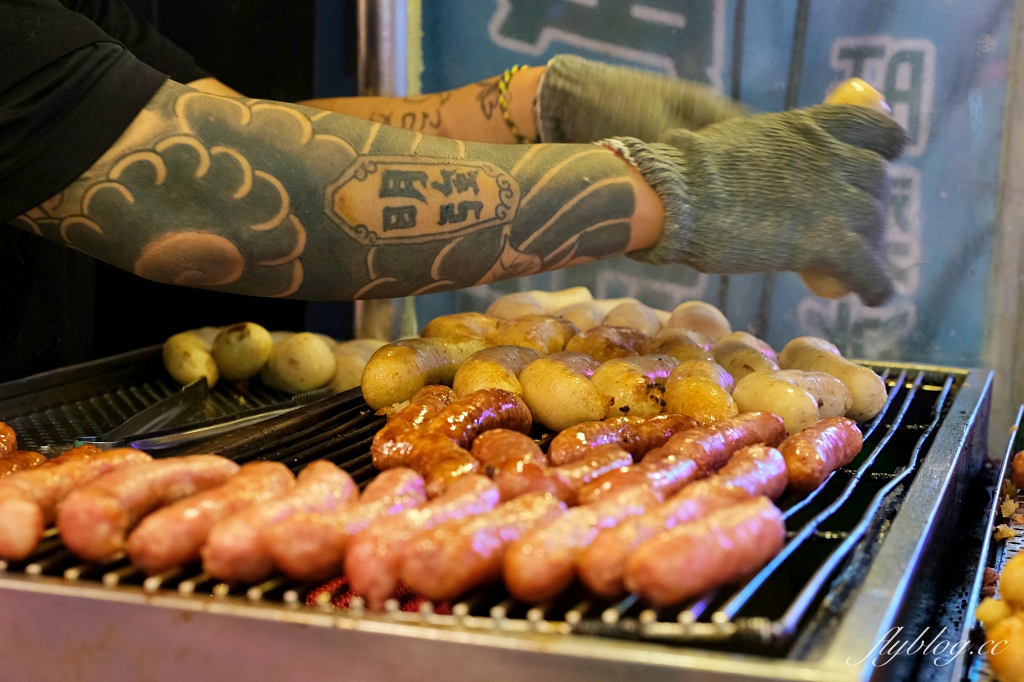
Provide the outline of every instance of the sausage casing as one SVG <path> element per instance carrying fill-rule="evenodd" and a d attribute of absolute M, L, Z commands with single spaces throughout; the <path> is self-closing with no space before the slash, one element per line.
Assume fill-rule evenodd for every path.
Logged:
<path fill-rule="evenodd" d="M 56 518 L 59 506 L 74 489 L 118 468 L 152 460 L 150 456 L 140 451 L 129 448 L 101 451 L 93 445 L 69 451 L 43 466 L 19 472 L 0 480 L 0 557 L 7 559 L 24 559 L 34 550 L 46 526 Z"/>
<path fill-rule="evenodd" d="M 528 432 L 532 424 L 532 416 L 525 403 L 516 394 L 497 388 L 487 388 L 472 393 L 455 401 L 443 409 L 428 423 L 426 428 L 444 435 L 463 448 L 469 448 L 476 436 L 485 431 L 496 428 L 501 428 L 524 432 Z"/>
<path fill-rule="evenodd" d="M 564 351 L 567 342 L 580 331 L 572 322 L 563 318 L 547 315 L 526 315 L 513 319 L 503 321 L 494 337 L 495 343 L 499 345 L 514 345 L 532 349 L 544 355 Z"/>
<path fill-rule="evenodd" d="M 578 562 L 578 576 L 594 592 L 603 596 L 613 596 L 625 592 L 624 573 L 627 559 L 640 545 L 665 531 L 751 497 L 763 495 L 774 499 L 782 493 L 788 481 L 785 462 L 780 452 L 770 446 L 754 445 L 738 450 L 717 474 L 690 484 L 664 503 L 655 507 L 640 517 L 627 519 L 615 527 L 601 532 L 583 553 Z"/>
<path fill-rule="evenodd" d="M 861 450 L 863 443 L 862 434 L 854 421 L 843 417 L 836 417 L 823 420 L 785 440 L 779 447 L 785 460 L 789 474 L 789 485 L 792 490 L 803 493 L 809 492 L 819 487 L 833 471 L 850 463 Z"/>
<path fill-rule="evenodd" d="M 20 450 L 13 450 L 0 458 L 0 479 L 20 471 L 25 471 L 38 467 L 47 462 L 47 458 L 43 455 L 37 452 Z"/>
<path fill-rule="evenodd" d="M 312 463 L 300 472 L 295 485 L 285 493 L 261 504 L 250 506 L 223 519 L 212 528 L 201 551 L 204 571 L 222 580 L 248 582 L 255 582 L 268 576 L 273 571 L 273 561 L 265 540 L 265 533 L 268 528 L 298 513 L 329 513 L 351 504 L 358 494 L 358 488 L 348 474 L 329 461 L 319 460 Z M 404 469 L 392 469 L 399 472 Z"/>
<path fill-rule="evenodd" d="M 770 373 L 779 369 L 777 362 L 751 346 L 736 339 L 732 339 L 718 344 L 711 351 L 716 362 L 732 375 L 737 383 L 749 374 L 756 372 L 761 373 Z"/>
<path fill-rule="evenodd" d="M 464 312 L 436 317 L 427 324 L 421 333 L 421 337 L 471 336 L 489 340 L 493 338 L 497 331 L 502 319 L 494 316 L 476 312 Z"/>
<path fill-rule="evenodd" d="M 270 527 L 266 534 L 266 543 L 276 568 L 296 579 L 307 581 L 326 580 L 341 573 L 350 540 L 375 520 L 422 504 L 426 499 L 423 480 L 410 469 L 396 468 L 382 473 L 368 485 L 357 504 L 329 512 L 300 513 Z"/>
<path fill-rule="evenodd" d="M 527 366 L 518 377 L 523 388 L 523 398 L 536 421 L 551 429 L 559 431 L 582 422 L 603 419 L 611 401 L 597 390 L 591 380 L 594 371 L 600 366 L 597 361 L 584 354 L 564 352 L 540 358 Z"/>
<path fill-rule="evenodd" d="M 17 438 L 14 429 L 4 422 L 0 422 L 0 458 L 17 450 Z"/>
<path fill-rule="evenodd" d="M 378 519 L 354 537 L 349 544 L 344 563 L 345 572 L 352 590 L 365 598 L 370 609 L 379 611 L 398 585 L 401 555 L 406 545 L 420 535 L 448 521 L 491 511 L 499 502 L 499 491 L 493 482 L 483 476 L 471 475 L 462 478 L 452 484 L 445 494 L 420 507 L 406 510 L 396 515 Z"/>
<path fill-rule="evenodd" d="M 594 373 L 591 380 L 598 392 L 609 399 L 610 403 L 605 416 L 650 416 L 660 414 L 665 404 L 664 397 L 665 383 L 670 373 L 679 363 L 676 359 L 666 355 L 649 355 L 636 357 L 615 359 L 602 364 Z"/>
<path fill-rule="evenodd" d="M 524 368 L 531 362 L 539 358 L 540 354 L 536 350 L 517 346 L 503 345 L 484 349 L 473 354 L 465 361 L 456 373 L 452 386 L 457 396 L 461 398 L 475 391 L 485 388 L 500 388 L 522 396 L 522 387 L 518 378 Z"/>
<path fill-rule="evenodd" d="M 531 494 L 503 503 L 491 512 L 445 523 L 418 537 L 406 547 L 402 561 L 401 578 L 412 590 L 431 600 L 453 599 L 473 587 L 500 580 L 504 555 L 509 545 L 530 530 L 557 519 L 567 510 L 565 504 L 551 495 Z"/>
<path fill-rule="evenodd" d="M 639 464 L 611 472 L 583 488 L 579 493 L 579 503 L 589 504 L 627 488 L 646 485 L 666 497 L 693 481 L 705 477 L 721 468 L 738 449 L 751 445 L 758 444 L 778 445 L 785 436 L 782 421 L 775 415 L 765 412 L 753 412 L 722 420 L 684 432 L 672 437 L 664 446 L 649 452 Z"/>
<path fill-rule="evenodd" d="M 419 390 L 411 399 L 409 405 L 390 418 L 386 424 L 376 434 L 371 445 L 371 453 L 374 466 L 380 470 L 402 466 L 412 454 L 412 445 L 408 439 L 409 434 L 421 428 L 455 400 L 455 392 L 446 386 L 428 386 Z"/>
<path fill-rule="evenodd" d="M 279 462 L 255 461 L 242 466 L 239 472 L 222 485 L 188 497 L 146 516 L 128 537 L 126 550 L 133 564 L 149 575 L 156 574 L 199 559 L 200 550 L 213 526 L 222 519 L 246 507 L 264 502 L 287 491 L 296 479 L 289 469 Z"/>
<path fill-rule="evenodd" d="M 57 518 L 57 524 L 65 545 L 80 558 L 96 561 L 105 559 L 124 548 L 127 534 L 148 513 L 194 494 L 223 484 L 240 469 L 239 464 L 217 455 L 192 455 L 144 462 L 113 471 L 74 491 L 63 502 Z"/>
<path fill-rule="evenodd" d="M 548 456 L 553 465 L 561 465 L 580 459 L 592 448 L 602 444 L 616 443 L 632 454 L 635 460 L 642 458 L 646 452 L 663 445 L 675 434 L 697 427 L 699 423 L 690 416 L 669 414 L 645 417 L 619 417 L 602 421 L 584 422 L 564 430 L 553 439 L 548 450 Z"/>
<path fill-rule="evenodd" d="M 513 595 L 525 601 L 536 602 L 555 597 L 575 579 L 577 559 L 602 529 L 613 527 L 625 519 L 638 516 L 661 501 L 660 497 L 647 487 L 637 487 L 595 504 L 572 508 L 564 516 L 541 528 L 529 532 L 509 548 L 504 561 L 504 574 L 506 585 Z"/>
<path fill-rule="evenodd" d="M 433 384 L 450 385 L 458 369 L 469 356 L 489 345 L 487 341 L 476 337 L 460 336 L 403 339 L 389 344 L 379 349 L 372 355 L 363 372 L 361 384 L 364 398 L 370 407 L 379 409 L 411 399 L 421 388 Z"/>
<path fill-rule="evenodd" d="M 649 336 L 633 328 L 601 325 L 580 333 L 570 339 L 565 347 L 565 351 L 583 353 L 592 357 L 599 362 L 603 363 L 613 359 L 637 356 L 649 340 Z"/>
<path fill-rule="evenodd" d="M 698 595 L 716 586 L 732 582 L 761 567 L 779 552 L 784 544 L 786 531 L 781 512 L 767 497 L 758 497 L 714 512 L 704 518 L 689 522 L 657 536 L 640 547 L 628 560 L 625 575 L 626 588 L 639 594 L 654 605 L 672 604 Z"/>

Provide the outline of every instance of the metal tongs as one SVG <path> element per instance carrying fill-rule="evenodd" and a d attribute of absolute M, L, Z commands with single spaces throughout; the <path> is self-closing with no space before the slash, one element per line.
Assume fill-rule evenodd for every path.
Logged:
<path fill-rule="evenodd" d="M 104 449 L 131 447 L 149 452 L 169 449 L 203 441 L 264 420 L 269 419 L 330 396 L 332 391 L 326 387 L 297 394 L 286 402 L 252 409 L 190 424 L 181 424 L 204 406 L 210 393 L 206 378 L 200 378 L 180 391 L 149 406 L 114 429 L 99 436 L 83 436 L 68 444 L 45 446 L 38 450 L 51 458 L 72 448 L 88 444 Z"/>

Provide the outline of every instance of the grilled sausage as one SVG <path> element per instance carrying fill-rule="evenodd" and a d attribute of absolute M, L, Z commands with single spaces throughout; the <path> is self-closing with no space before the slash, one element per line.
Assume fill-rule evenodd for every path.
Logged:
<path fill-rule="evenodd" d="M 381 348 L 372 355 L 362 375 L 362 390 L 364 398 L 370 407 L 379 409 L 411 399 L 424 386 L 435 384 L 451 385 L 458 368 L 469 356 L 491 344 L 479 338 L 464 336 L 441 337 L 405 339 L 391 343 Z"/>
<path fill-rule="evenodd" d="M 740 412 L 748 412 L 761 410 L 770 411 L 783 419 L 787 434 L 792 435 L 818 422 L 820 418 L 817 400 L 807 390 L 776 377 L 774 372 L 769 373 L 751 372 L 738 381 L 733 397 Z"/>
<path fill-rule="evenodd" d="M 660 354 L 668 355 L 683 363 L 691 361 L 715 362 L 709 350 L 714 344 L 711 338 L 693 331 L 670 327 L 666 327 L 661 330 L 646 343 L 641 351 L 641 355 Z"/>
<path fill-rule="evenodd" d="M 494 337 L 502 320 L 501 318 L 476 312 L 465 312 L 441 316 L 433 319 L 426 325 L 421 333 L 421 337 L 470 336 L 490 340 Z"/>
<path fill-rule="evenodd" d="M 664 412 L 675 414 L 685 414 L 703 423 L 709 423 L 738 414 L 739 410 L 731 395 L 734 385 L 732 376 L 715 362 L 697 361 L 683 362 L 673 370 L 666 382 Z"/>
<path fill-rule="evenodd" d="M 474 587 L 496 581 L 501 578 L 502 564 L 508 546 L 528 531 L 557 519 L 567 510 L 565 504 L 551 495 L 531 494 L 504 503 L 491 512 L 447 522 L 420 536 L 407 546 L 402 559 L 401 578 L 414 592 L 434 601 L 454 598 Z"/>
<path fill-rule="evenodd" d="M 599 362 L 603 363 L 613 359 L 637 356 L 649 340 L 649 336 L 633 328 L 601 325 L 580 333 L 570 339 L 566 345 L 565 351 L 583 353 L 592 357 Z"/>
<path fill-rule="evenodd" d="M 127 535 L 146 514 L 196 493 L 221 485 L 239 471 L 239 465 L 231 460 L 214 455 L 195 455 L 143 462 L 108 473 L 69 494 L 62 505 L 57 518 L 57 524 L 65 545 L 80 558 L 96 561 L 104 559 L 124 549 Z"/>
<path fill-rule="evenodd" d="M 551 313 L 564 318 L 572 322 L 583 332 L 600 325 L 609 312 L 620 304 L 629 301 L 636 303 L 635 299 L 627 298 L 592 300 L 574 304 L 556 310 Z"/>
<path fill-rule="evenodd" d="M 579 329 L 572 323 L 566 319 L 549 315 L 526 315 L 513 319 L 503 321 L 493 339 L 497 345 L 512 345 L 530 348 L 544 355 L 563 351 L 567 342 L 574 336 L 579 333 Z"/>
<path fill-rule="evenodd" d="M 535 420 L 550 429 L 559 431 L 582 422 L 603 419 L 608 410 L 610 399 L 600 394 L 591 381 L 591 377 L 600 364 L 585 354 L 564 352 L 543 357 L 529 364 L 521 373 L 519 379 L 523 388 L 523 398 Z"/>
<path fill-rule="evenodd" d="M 747 332 L 741 331 L 735 331 L 717 340 L 716 345 L 724 345 L 736 342 L 754 349 L 766 357 L 777 363 L 778 361 L 777 355 L 772 347 L 766 342 Z"/>
<path fill-rule="evenodd" d="M 777 362 L 757 349 L 739 340 L 733 339 L 718 343 L 711 351 L 715 361 L 731 374 L 737 383 L 751 373 L 770 373 L 779 369 Z"/>
<path fill-rule="evenodd" d="M 60 505 L 72 490 L 118 468 L 151 460 L 150 455 L 130 448 L 102 451 L 94 446 L 84 446 L 69 451 L 41 467 L 16 473 L 0 480 L 0 558 L 20 560 L 28 557 L 37 545 L 47 525 L 55 519 Z"/>
<path fill-rule="evenodd" d="M 839 379 L 849 390 L 854 401 L 845 416 L 858 421 L 864 421 L 877 415 L 886 404 L 887 396 L 885 384 L 879 376 L 869 368 L 853 363 L 840 356 L 833 345 L 825 341 L 811 337 L 802 337 L 789 342 L 780 356 L 785 362 L 784 368 L 827 373 Z"/>
<path fill-rule="evenodd" d="M 504 559 L 504 574 L 506 586 L 516 598 L 530 602 L 537 602 L 552 598 L 566 588 L 576 576 L 576 565 L 579 557 L 602 529 L 611 528 L 626 519 L 641 515 L 661 501 L 661 497 L 648 487 L 636 487 L 593 504 L 576 507 L 548 525 L 530 532 L 511 545 Z"/>
<path fill-rule="evenodd" d="M 1024 488 L 1024 450 L 1021 451 L 1016 453 L 1012 462 L 1011 475 L 1011 480 L 1019 489 Z"/>
<path fill-rule="evenodd" d="M 592 293 L 586 287 L 578 286 L 554 292 L 548 292 L 536 290 L 512 293 L 499 297 L 488 307 L 487 314 L 509 319 L 529 314 L 549 314 L 556 310 L 579 303 L 593 301 Z"/>
<path fill-rule="evenodd" d="M 152 575 L 200 559 L 200 551 L 210 531 L 218 521 L 244 508 L 264 502 L 284 493 L 293 485 L 295 478 L 289 469 L 279 462 L 255 461 L 242 466 L 239 472 L 221 486 L 193 495 L 161 509 L 144 518 L 128 538 L 126 550 L 133 564 L 146 573 Z"/>
<path fill-rule="evenodd" d="M 507 501 L 531 493 L 548 493 L 572 506 L 577 503 L 580 490 L 589 483 L 609 473 L 632 464 L 632 456 L 616 444 L 611 443 L 591 448 L 583 458 L 564 465 L 552 467 L 545 466 L 536 460 L 524 462 L 510 459 L 497 466 L 488 466 L 486 470 L 498 485 L 503 500 Z"/>
<path fill-rule="evenodd" d="M 681 304 L 674 309 L 668 323 L 664 326 L 695 331 L 708 336 L 716 341 L 732 332 L 731 326 L 728 320 L 717 307 L 702 301 L 688 301 Z"/>
<path fill-rule="evenodd" d="M 474 440 L 472 447 L 472 454 L 486 469 L 489 476 L 493 476 L 493 472 L 507 466 L 514 470 L 526 463 L 534 463 L 544 466 L 548 466 L 548 458 L 532 439 L 522 433 L 505 429 L 495 429 L 483 433 Z"/>
<path fill-rule="evenodd" d="M 705 477 L 721 468 L 738 449 L 760 443 L 777 446 L 784 439 L 784 429 L 781 419 L 767 411 L 742 414 L 676 434 L 663 446 L 648 453 L 641 463 L 611 472 L 583 488 L 579 495 L 580 504 L 588 504 L 626 488 L 647 485 L 665 497 L 694 480 Z"/>
<path fill-rule="evenodd" d="M 38 452 L 19 450 L 14 450 L 9 452 L 0 458 L 0 479 L 17 472 L 35 468 L 47 462 L 47 458 Z"/>
<path fill-rule="evenodd" d="M 503 428 L 524 432 L 528 432 L 532 424 L 532 417 L 525 403 L 516 394 L 497 388 L 486 388 L 472 393 L 455 401 L 440 411 L 427 425 L 427 429 L 445 435 L 462 448 L 469 448 L 476 436 L 485 431 L 495 428 Z"/>
<path fill-rule="evenodd" d="M 620 304 L 610 311 L 602 321 L 602 325 L 632 328 L 648 336 L 657 333 L 662 326 L 658 316 L 653 309 L 637 301 L 628 301 Z"/>
<path fill-rule="evenodd" d="M 539 353 L 533 349 L 516 346 L 503 345 L 486 348 L 471 355 L 456 372 L 452 386 L 457 396 L 461 398 L 475 391 L 486 388 L 500 388 L 522 396 L 522 387 L 518 379 L 522 371 L 527 365 L 540 357 Z"/>
<path fill-rule="evenodd" d="M 12 427 L 3 422 L 0 422 L 0 458 L 17 450 L 17 439 L 16 434 Z"/>
<path fill-rule="evenodd" d="M 379 518 L 395 514 L 422 504 L 426 500 L 423 479 L 411 470 L 398 468 L 384 472 L 371 482 L 355 505 L 328 512 L 296 514 L 268 528 L 265 538 L 269 553 L 278 569 L 296 579 L 307 581 L 323 581 L 342 573 L 347 548 L 351 539 Z"/>
<path fill-rule="evenodd" d="M 820 418 L 825 419 L 844 416 L 849 410 L 852 405 L 853 400 L 850 392 L 843 383 L 836 378 L 823 372 L 811 372 L 799 370 L 780 370 L 772 374 L 775 378 L 788 382 L 805 390 L 813 396 L 817 403 Z"/>
<path fill-rule="evenodd" d="M 231 581 L 255 582 L 270 575 L 273 569 L 273 561 L 265 540 L 265 533 L 268 528 L 298 513 L 329 513 L 351 504 L 358 494 L 357 486 L 348 474 L 329 461 L 321 460 L 312 463 L 300 472 L 296 484 L 283 494 L 257 505 L 250 506 L 223 519 L 212 528 L 201 551 L 203 570 L 219 579 Z M 400 474 L 405 469 L 392 469 Z"/>
<path fill-rule="evenodd" d="M 625 592 L 624 573 L 627 559 L 641 545 L 660 533 L 751 497 L 763 495 L 774 499 L 782 493 L 787 484 L 787 472 L 785 462 L 780 452 L 770 446 L 754 445 L 738 450 L 717 474 L 688 485 L 667 501 L 639 517 L 626 519 L 613 528 L 601 531 L 579 558 L 577 568 L 578 576 L 594 593 L 609 597 Z"/>
<path fill-rule="evenodd" d="M 819 487 L 833 471 L 850 463 L 861 450 L 863 443 L 862 434 L 854 421 L 841 417 L 834 417 L 822 421 L 786 439 L 779 447 L 785 459 L 789 475 L 789 487 L 796 492 L 807 493 Z"/>
<path fill-rule="evenodd" d="M 465 449 L 437 430 L 426 429 L 413 435 L 408 438 L 412 448 L 412 454 L 405 464 L 425 479 L 426 493 L 430 499 L 443 494 L 449 485 L 461 476 L 475 473 L 479 467 L 477 460 Z"/>
<path fill-rule="evenodd" d="M 761 567 L 783 548 L 786 530 L 781 513 L 767 497 L 758 497 L 711 513 L 707 517 L 686 523 L 653 538 L 639 548 L 628 560 L 625 577 L 626 588 L 637 593 L 654 605 L 672 604 L 698 595 L 713 587 L 734 581 Z"/>
<path fill-rule="evenodd" d="M 493 482 L 482 476 L 469 475 L 463 477 L 452 484 L 445 494 L 420 507 L 406 510 L 396 515 L 378 519 L 350 540 L 344 563 L 345 573 L 353 590 L 365 598 L 371 610 L 382 609 L 385 600 L 392 595 L 398 584 L 401 556 L 406 545 L 420 535 L 446 522 L 491 511 L 499 502 L 499 491 Z"/>
<path fill-rule="evenodd" d="M 371 453 L 374 466 L 380 470 L 402 466 L 412 454 L 412 446 L 407 437 L 414 431 L 418 430 L 454 401 L 456 395 L 450 388 L 443 386 L 428 386 L 419 390 L 411 399 L 409 405 L 390 418 L 386 424 L 377 432 L 371 445 Z"/>
<path fill-rule="evenodd" d="M 636 461 L 640 459 L 649 451 L 662 446 L 675 434 L 700 425 L 693 418 L 682 415 L 657 415 L 646 417 L 619 417 L 602 421 L 585 422 L 564 430 L 553 439 L 549 447 L 548 456 L 552 464 L 563 465 L 584 457 L 589 450 L 599 445 L 616 443 L 630 453 Z"/>
<path fill-rule="evenodd" d="M 638 357 L 612 360 L 603 364 L 594 373 L 591 380 L 597 391 L 611 401 L 605 416 L 652 416 L 660 413 L 664 406 L 665 381 L 672 370 L 679 364 L 676 359 L 666 355 L 650 355 Z"/>

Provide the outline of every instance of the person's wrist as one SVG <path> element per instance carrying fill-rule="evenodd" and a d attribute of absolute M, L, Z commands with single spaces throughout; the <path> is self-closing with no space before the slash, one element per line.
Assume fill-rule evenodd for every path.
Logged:
<path fill-rule="evenodd" d="M 520 69 L 509 82 L 508 112 L 516 126 L 524 137 L 530 140 L 536 140 L 538 135 L 536 122 L 535 107 L 538 86 L 545 71 L 545 66 Z"/>

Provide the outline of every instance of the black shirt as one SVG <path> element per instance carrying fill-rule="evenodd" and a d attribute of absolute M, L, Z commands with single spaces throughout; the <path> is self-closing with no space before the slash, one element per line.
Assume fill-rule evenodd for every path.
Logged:
<path fill-rule="evenodd" d="M 302 303 L 254 299 L 160 285 L 122 273 L 81 254 L 4 224 L 57 194 L 92 165 L 113 144 L 168 77 L 185 83 L 209 76 L 190 55 L 159 34 L 121 0 L 0 0 L 0 310 L 0 382 L 83 360 L 152 343 L 189 326 L 230 323 L 232 314 L 284 329 L 302 325 Z M 231 305 L 241 299 L 249 305 Z M 264 310 L 270 320 L 259 319 Z"/>

